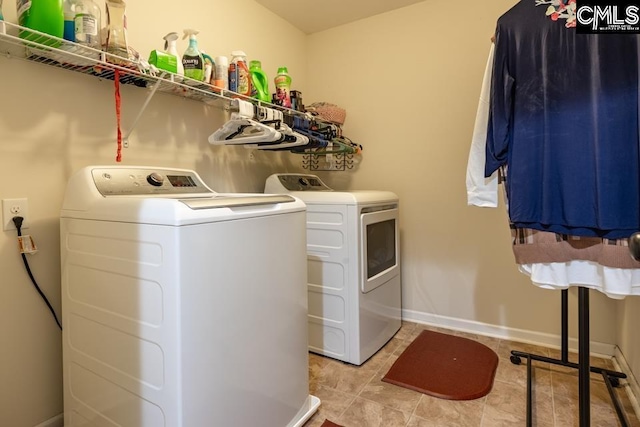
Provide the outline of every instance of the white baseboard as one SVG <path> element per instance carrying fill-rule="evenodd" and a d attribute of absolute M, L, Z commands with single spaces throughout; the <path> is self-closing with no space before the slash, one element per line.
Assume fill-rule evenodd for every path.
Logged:
<path fill-rule="evenodd" d="M 36 427 L 64 427 L 64 419 L 63 414 L 60 414 L 48 420 L 35 426 Z"/>
<path fill-rule="evenodd" d="M 625 381 L 630 385 L 628 396 L 636 414 L 640 419 L 640 405 L 637 400 L 640 395 L 640 386 L 629 365 L 624 355 L 617 346 L 616 348 L 613 361 L 617 371 L 622 372 L 627 375 L 627 379 Z"/>
<path fill-rule="evenodd" d="M 402 312 L 403 320 L 465 332 L 472 333 L 531 344 L 539 345 L 547 347 L 559 349 L 561 346 L 561 336 L 489 324 L 467 320 L 403 309 Z M 599 356 L 612 357 L 615 355 L 616 346 L 612 344 L 601 343 L 592 341 L 590 345 L 591 354 Z M 576 352 L 578 348 L 578 340 L 573 338 L 569 338 L 569 349 Z"/>

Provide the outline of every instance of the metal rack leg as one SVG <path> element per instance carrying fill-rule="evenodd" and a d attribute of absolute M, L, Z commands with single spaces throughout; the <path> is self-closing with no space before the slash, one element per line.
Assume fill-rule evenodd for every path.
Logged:
<path fill-rule="evenodd" d="M 579 304 L 578 310 L 579 322 L 579 413 L 580 427 L 590 427 L 590 350 L 589 311 L 589 297 L 588 288 L 580 287 L 578 292 Z"/>
<path fill-rule="evenodd" d="M 568 362 L 568 290 L 562 290 L 561 301 L 562 338 L 561 347 L 561 359 L 555 359 L 530 353 L 511 350 L 511 362 L 520 365 L 524 357 L 527 361 L 527 427 L 532 427 L 532 403 L 533 399 L 532 386 L 532 364 L 534 360 L 577 369 L 579 373 L 579 405 L 580 427 L 588 427 L 590 423 L 590 372 L 600 373 L 603 377 L 622 427 L 628 427 L 629 425 L 621 405 L 613 388 L 619 386 L 619 379 L 627 378 L 626 374 L 602 368 L 590 367 L 589 332 L 589 297 L 587 288 L 579 287 L 579 363 Z"/>
<path fill-rule="evenodd" d="M 561 358 L 562 362 L 567 363 L 569 362 L 568 355 L 568 289 L 563 289 L 561 292 L 561 351 Z"/>
<path fill-rule="evenodd" d="M 533 379 L 532 365 L 532 361 L 530 355 L 527 358 L 527 415 L 526 427 L 532 427 L 533 413 L 532 409 L 533 399 L 532 383 Z"/>
<path fill-rule="evenodd" d="M 613 398 L 614 407 L 621 424 L 621 427 L 629 427 L 629 422 L 624 411 L 624 409 L 617 398 Z M 615 396 L 615 391 L 612 384 L 609 376 L 604 374 L 602 375 L 609 393 L 611 396 Z"/>

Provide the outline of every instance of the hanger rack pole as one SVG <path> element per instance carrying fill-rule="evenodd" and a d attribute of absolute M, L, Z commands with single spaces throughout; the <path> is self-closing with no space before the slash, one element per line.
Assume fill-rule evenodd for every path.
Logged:
<path fill-rule="evenodd" d="M 510 360 L 517 365 L 521 364 L 522 358 L 527 359 L 527 416 L 526 427 L 532 427 L 532 378 L 532 360 L 578 369 L 579 377 L 579 427 L 590 427 L 590 372 L 600 373 L 603 377 L 622 427 L 628 427 L 629 423 L 613 387 L 619 387 L 619 379 L 627 378 L 626 374 L 602 368 L 590 366 L 590 355 L 589 306 L 589 288 L 579 287 L 578 303 L 579 331 L 579 363 L 568 362 L 568 290 L 562 290 L 561 301 L 561 341 L 561 359 L 556 359 L 529 353 L 512 350 Z"/>

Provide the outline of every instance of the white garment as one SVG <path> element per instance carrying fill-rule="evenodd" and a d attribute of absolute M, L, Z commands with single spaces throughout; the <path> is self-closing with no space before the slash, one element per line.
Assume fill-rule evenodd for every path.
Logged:
<path fill-rule="evenodd" d="M 581 286 L 599 291 L 614 299 L 622 299 L 628 295 L 640 295 L 640 269 L 625 269 L 606 267 L 591 261 L 574 260 L 566 263 L 549 263 L 523 264 L 519 265 L 519 271 L 529 276 L 533 284 L 545 289 L 566 289 L 572 286 Z M 484 178 L 486 140 L 489 115 L 490 88 L 493 64 L 494 46 L 492 42 L 485 70 L 469 156 L 466 175 L 466 181 L 468 205 L 483 207 L 498 207 L 498 182 L 497 171 L 489 178 Z"/>
<path fill-rule="evenodd" d="M 566 263 L 530 264 L 519 265 L 519 271 L 530 276 L 533 284 L 545 289 L 566 289 L 572 286 L 581 286 L 599 291 L 613 299 L 621 299 L 629 295 L 640 295 L 640 269 L 628 269 L 605 267 L 591 261 L 574 260 Z"/>
<path fill-rule="evenodd" d="M 498 182 L 497 171 L 488 178 L 484 177 L 486 149 L 486 142 L 489 114 L 489 105 L 494 52 L 494 45 L 492 42 L 485 70 L 475 123 L 466 174 L 466 181 L 468 205 L 483 207 L 497 207 L 498 203 Z"/>

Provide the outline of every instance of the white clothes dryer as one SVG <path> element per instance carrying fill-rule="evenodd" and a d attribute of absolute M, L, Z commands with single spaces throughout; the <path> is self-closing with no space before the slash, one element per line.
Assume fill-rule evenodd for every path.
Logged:
<path fill-rule="evenodd" d="M 315 175 L 303 174 L 274 174 L 267 178 L 264 193 L 293 195 L 307 204 L 307 248 L 309 312 L 308 317 L 310 351 L 360 366 L 394 336 L 401 326 L 401 293 L 399 231 L 399 199 L 394 193 L 386 191 L 356 191 L 344 192 L 332 190 Z"/>
<path fill-rule="evenodd" d="M 64 401 L 65 427 L 112 427 L 301 426 L 316 410 L 321 401 L 309 394 L 306 316 L 307 312 L 305 248 L 305 204 L 293 197 L 214 193 L 194 171 L 164 168 L 117 166 L 91 166 L 78 171 L 69 181 L 61 213 L 61 239 Z"/>

